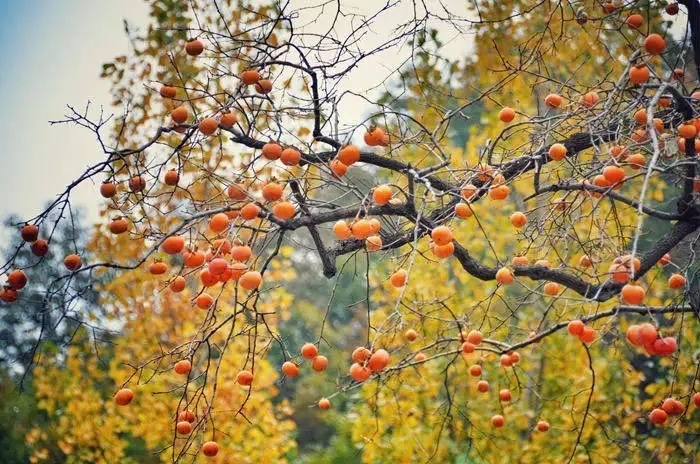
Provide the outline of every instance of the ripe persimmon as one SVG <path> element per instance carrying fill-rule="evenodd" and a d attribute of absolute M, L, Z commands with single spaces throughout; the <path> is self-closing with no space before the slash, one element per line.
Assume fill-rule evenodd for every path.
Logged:
<path fill-rule="evenodd" d="M 220 114 L 218 125 L 224 128 L 231 128 L 238 120 L 236 114 L 232 112 L 228 111 Z"/>
<path fill-rule="evenodd" d="M 32 253 L 36 256 L 41 257 L 45 255 L 48 251 L 48 242 L 43 239 L 38 239 L 30 245 L 30 249 Z"/>
<path fill-rule="evenodd" d="M 554 282 L 547 282 L 543 287 L 543 291 L 546 295 L 553 296 L 557 296 L 560 292 L 560 286 L 558 283 Z"/>
<path fill-rule="evenodd" d="M 273 87 L 272 81 L 268 79 L 260 79 L 254 84 L 254 88 L 257 93 L 263 95 L 267 94 L 271 92 Z"/>
<path fill-rule="evenodd" d="M 240 211 L 240 216 L 245 220 L 251 220 L 256 219 L 259 215 L 261 211 L 260 207 L 256 204 L 252 202 L 248 202 Z"/>
<path fill-rule="evenodd" d="M 368 216 L 367 220 L 370 227 L 370 233 L 373 235 L 379 233 L 379 232 L 381 228 L 381 223 L 378 219 L 374 217 L 370 218 Z"/>
<path fill-rule="evenodd" d="M 220 258 L 214 258 L 209 262 L 207 267 L 209 271 L 214 275 L 220 276 L 220 275 L 225 273 L 228 270 L 229 264 L 227 260 L 219 257 Z"/>
<path fill-rule="evenodd" d="M 176 94 L 176 88 L 171 86 L 166 85 L 162 85 L 160 88 L 159 92 L 162 97 L 167 98 L 175 98 Z"/>
<path fill-rule="evenodd" d="M 368 237 L 367 237 L 365 241 L 365 246 L 368 251 L 377 251 L 381 249 L 383 245 L 381 237 L 378 235 L 372 235 Z"/>
<path fill-rule="evenodd" d="M 579 265 L 584 268 L 588 268 L 592 266 L 592 262 L 591 258 L 587 255 L 583 254 L 579 259 Z"/>
<path fill-rule="evenodd" d="M 114 399 L 117 405 L 124 406 L 130 404 L 134 397 L 134 393 L 131 389 L 127 388 L 122 388 L 115 393 Z"/>
<path fill-rule="evenodd" d="M 405 286 L 408 276 L 407 271 L 403 269 L 399 269 L 391 275 L 390 280 L 392 286 L 399 288 Z"/>
<path fill-rule="evenodd" d="M 415 354 L 414 359 L 415 362 L 418 363 L 424 362 L 427 358 L 427 356 L 426 354 L 422 352 L 419 352 Z"/>
<path fill-rule="evenodd" d="M 368 348 L 360 346 L 355 348 L 352 353 L 351 358 L 354 362 L 362 364 L 366 362 L 370 357 L 372 353 Z"/>
<path fill-rule="evenodd" d="M 477 382 L 477 391 L 480 392 L 485 393 L 489 391 L 489 382 L 485 380 L 481 380 Z"/>
<path fill-rule="evenodd" d="M 210 219 L 209 224 L 209 228 L 212 232 L 219 233 L 223 232 L 228 228 L 229 224 L 229 220 L 228 216 L 224 213 L 218 213 L 213 215 Z"/>
<path fill-rule="evenodd" d="M 384 130 L 378 127 L 371 127 L 363 136 L 365 143 L 369 146 L 384 146 L 388 145 L 389 141 L 388 134 L 386 134 Z"/>
<path fill-rule="evenodd" d="M 443 259 L 452 256 L 455 248 L 454 243 L 450 242 L 445 245 L 434 245 L 432 249 L 433 254 L 440 259 Z"/>
<path fill-rule="evenodd" d="M 318 355 L 318 351 L 317 346 L 311 343 L 306 343 L 302 346 L 301 351 L 302 356 L 306 359 L 312 360 L 314 358 Z"/>
<path fill-rule="evenodd" d="M 470 217 L 473 215 L 473 211 L 471 207 L 468 203 L 460 202 L 455 205 L 455 216 L 465 219 Z"/>
<path fill-rule="evenodd" d="M 200 293 L 202 294 L 198 295 L 195 301 L 197 306 L 201 309 L 207 310 L 212 306 L 214 302 L 214 298 L 210 295 L 207 293 Z M 218 283 L 218 278 L 217 281 Z"/>
<path fill-rule="evenodd" d="M 576 319 L 569 322 L 567 328 L 569 334 L 575 336 L 580 336 L 582 333 L 585 326 L 585 324 L 580 320 Z"/>
<path fill-rule="evenodd" d="M 389 363 L 390 359 L 390 355 L 386 350 L 382 349 L 378 349 L 369 357 L 368 365 L 372 372 L 379 372 L 383 370 Z"/>
<path fill-rule="evenodd" d="M 603 170 L 603 175 L 611 184 L 615 184 L 623 181 L 626 175 L 624 169 L 614 165 L 609 165 L 611 166 L 606 166 Z"/>
<path fill-rule="evenodd" d="M 633 14 L 629 16 L 628 16 L 625 21 L 627 25 L 634 29 L 638 29 L 643 23 L 643 19 L 642 15 L 638 14 Z"/>
<path fill-rule="evenodd" d="M 630 68 L 629 75 L 630 82 L 637 85 L 640 85 L 647 82 L 649 80 L 650 74 L 649 68 L 643 64 L 638 64 Z"/>
<path fill-rule="evenodd" d="M 229 280 L 231 279 L 235 280 L 239 280 L 242 275 L 248 270 L 248 266 L 246 264 L 239 262 L 235 262 L 230 265 L 228 270 L 229 276 Z"/>
<path fill-rule="evenodd" d="M 336 236 L 339 240 L 346 240 L 352 237 L 353 234 L 351 229 L 345 220 L 340 220 L 335 223 L 333 227 L 333 231 Z"/>
<path fill-rule="evenodd" d="M 656 339 L 653 343 L 653 348 L 656 354 L 660 356 L 670 356 L 676 351 L 677 347 L 677 340 L 673 337 L 665 337 Z"/>
<path fill-rule="evenodd" d="M 327 410 L 330 409 L 331 405 L 330 401 L 326 398 L 321 398 L 318 403 L 318 405 L 319 409 L 323 410 Z"/>
<path fill-rule="evenodd" d="M 337 159 L 342 163 L 347 166 L 349 166 L 359 161 L 360 157 L 360 151 L 358 147 L 354 145 L 346 145 L 339 149 L 337 155 Z"/>
<path fill-rule="evenodd" d="M 27 224 L 23 226 L 20 233 L 22 238 L 25 242 L 33 242 L 37 240 L 39 232 L 39 230 L 37 226 L 33 224 Z"/>
<path fill-rule="evenodd" d="M 554 143 L 549 149 L 548 154 L 550 158 L 555 161 L 560 161 L 565 158 L 568 151 L 564 145 L 560 143 Z"/>
<path fill-rule="evenodd" d="M 329 166 L 331 171 L 338 177 L 342 177 L 347 173 L 348 167 L 344 163 L 337 159 L 334 159 L 330 161 Z"/>
<path fill-rule="evenodd" d="M 257 70 L 253 69 L 249 69 L 242 72 L 240 77 L 242 82 L 246 85 L 253 85 L 261 79 L 261 75 Z"/>
<path fill-rule="evenodd" d="M 406 340 L 410 342 L 415 341 L 418 337 L 418 333 L 413 329 L 409 329 L 404 332 L 404 337 Z"/>
<path fill-rule="evenodd" d="M 509 354 L 502 354 L 500 357 L 500 365 L 503 367 L 509 367 L 513 365 L 513 360 Z"/>
<path fill-rule="evenodd" d="M 513 271 L 506 267 L 502 267 L 496 272 L 495 277 L 498 283 L 505 285 L 511 284 L 514 280 L 514 275 Z"/>
<path fill-rule="evenodd" d="M 128 223 L 126 219 L 122 218 L 112 220 L 109 226 L 110 232 L 114 234 L 122 234 L 128 230 Z"/>
<path fill-rule="evenodd" d="M 176 169 L 171 169 L 166 172 L 164 176 L 164 183 L 167 185 L 173 186 L 177 185 L 177 184 L 179 180 L 179 174 Z"/>
<path fill-rule="evenodd" d="M 26 284 L 28 279 L 26 274 L 23 270 L 15 269 L 9 273 L 7 278 L 9 287 L 15 290 L 19 290 L 23 288 Z"/>
<path fill-rule="evenodd" d="M 676 399 L 672 398 L 667 398 L 662 402 L 661 408 L 669 415 L 679 416 L 683 414 L 685 410 L 684 404 Z"/>
<path fill-rule="evenodd" d="M 431 231 L 431 237 L 434 243 L 439 246 L 445 245 L 449 243 L 453 240 L 453 236 L 452 232 L 449 227 L 443 225 L 435 228 Z"/>
<path fill-rule="evenodd" d="M 217 455 L 219 450 L 219 448 L 218 444 L 214 441 L 206 441 L 202 446 L 202 452 L 205 456 L 209 457 L 213 457 Z"/>
<path fill-rule="evenodd" d="M 367 367 L 361 364 L 356 362 L 351 365 L 349 371 L 349 375 L 356 381 L 360 383 L 364 382 L 369 378 L 371 374 L 371 370 Z"/>
<path fill-rule="evenodd" d="M 101 184 L 100 189 L 100 194 L 105 198 L 110 198 L 117 194 L 117 188 L 115 183 L 109 182 L 106 181 Z"/>
<path fill-rule="evenodd" d="M 663 409 L 659 408 L 653 409 L 649 415 L 649 419 L 653 424 L 658 425 L 663 424 L 668 418 L 668 414 Z"/>
<path fill-rule="evenodd" d="M 479 345 L 483 340 L 483 334 L 478 330 L 474 329 L 469 332 L 466 337 L 466 341 L 467 341 L 475 345 Z"/>
<path fill-rule="evenodd" d="M 190 251 L 185 251 L 183 254 L 183 262 L 186 267 L 198 267 L 205 263 L 205 257 L 204 253 L 197 251 L 192 252 Z M 174 245 L 171 249 L 169 244 L 167 249 L 164 247 L 163 249 L 167 254 L 169 250 L 173 251 L 177 249 Z M 184 245 L 184 238 L 183 243 Z"/>
<path fill-rule="evenodd" d="M 298 376 L 300 371 L 298 365 L 290 361 L 287 361 L 282 364 L 282 372 L 288 377 L 293 378 Z"/>
<path fill-rule="evenodd" d="M 510 217 L 510 221 L 513 226 L 517 228 L 522 228 L 527 222 L 527 217 L 524 213 L 517 211 L 519 212 L 514 212 Z"/>
<path fill-rule="evenodd" d="M 666 47 L 666 42 L 659 34 L 653 33 L 646 37 L 643 43 L 644 47 L 649 54 L 654 55 L 659 55 L 664 51 Z"/>
<path fill-rule="evenodd" d="M 512 258 L 511 263 L 512 265 L 517 266 L 525 266 L 529 264 L 529 259 L 525 256 L 517 255 Z"/>
<path fill-rule="evenodd" d="M 622 287 L 621 292 L 621 296 L 624 301 L 629 304 L 636 305 L 641 304 L 644 299 L 646 292 L 643 287 L 634 283 L 627 283 Z"/>
<path fill-rule="evenodd" d="M 686 279 L 683 275 L 676 273 L 674 273 L 669 277 L 668 282 L 669 287 L 673 289 L 680 289 L 684 287 L 686 283 Z"/>
<path fill-rule="evenodd" d="M 186 53 L 192 56 L 196 56 L 202 53 L 204 49 L 204 44 L 198 39 L 194 39 L 186 42 L 185 49 Z"/>
<path fill-rule="evenodd" d="M 516 114 L 514 110 L 512 108 L 508 107 L 503 107 L 499 112 L 498 116 L 501 121 L 507 123 L 511 122 L 515 118 Z"/>
<path fill-rule="evenodd" d="M 384 185 L 380 185 L 374 188 L 372 193 L 373 199 L 376 204 L 381 206 L 387 204 L 391 200 L 393 193 L 391 187 L 385 184 Z"/>
<path fill-rule="evenodd" d="M 493 187 L 489 187 L 488 192 L 489 197 L 495 200 L 502 200 L 506 199 L 509 195 L 510 190 L 508 186 L 504 185 Z"/>
<path fill-rule="evenodd" d="M 179 292 L 183 291 L 186 285 L 186 279 L 182 276 L 176 276 L 169 284 L 169 289 L 174 292 Z"/>
<path fill-rule="evenodd" d="M 646 165 L 646 157 L 641 153 L 634 153 L 627 157 L 626 161 L 630 166 L 634 170 L 638 170 Z"/>
<path fill-rule="evenodd" d="M 461 347 L 462 349 L 462 353 L 466 355 L 472 353 L 476 350 L 476 346 L 472 343 L 468 341 L 464 341 L 466 342 L 463 342 Z"/>
<path fill-rule="evenodd" d="M 355 238 L 360 239 L 365 239 L 370 236 L 372 232 L 370 224 L 368 220 L 364 219 L 359 219 L 352 224 L 351 227 L 352 234 Z"/>
<path fill-rule="evenodd" d="M 275 217 L 280 220 L 287 220 L 291 219 L 295 216 L 296 212 L 296 208 L 294 204 L 288 201 L 282 201 L 274 205 L 272 212 Z"/>
<path fill-rule="evenodd" d="M 171 118 L 175 123 L 180 124 L 185 123 L 189 117 L 189 113 L 187 109 L 183 106 L 179 106 L 171 111 Z"/>
<path fill-rule="evenodd" d="M 0 300 L 1 300 L 7 303 L 11 303 L 15 301 L 19 298 L 19 292 L 11 288 L 1 288 L 0 286 Z"/>
<path fill-rule="evenodd" d="M 277 201 L 282 197 L 283 193 L 283 186 L 273 181 L 271 181 L 263 186 L 262 191 L 263 198 L 268 201 Z"/>
<path fill-rule="evenodd" d="M 256 271 L 247 271 L 242 274 L 238 281 L 241 286 L 242 287 L 247 290 L 253 290 L 259 288 L 262 283 L 262 277 L 260 273 Z"/>
<path fill-rule="evenodd" d="M 494 415 L 491 419 L 492 425 L 497 428 L 499 428 L 503 427 L 505 423 L 505 418 L 501 415 Z"/>
<path fill-rule="evenodd" d="M 70 254 L 64 257 L 64 264 L 67 269 L 71 271 L 76 271 L 82 267 L 82 261 L 80 257 L 76 254 Z"/>
<path fill-rule="evenodd" d="M 247 370 L 241 370 L 241 371 L 237 373 L 236 379 L 237 383 L 243 386 L 250 386 L 252 383 L 254 378 L 253 373 Z"/>
<path fill-rule="evenodd" d="M 599 95 L 594 91 L 590 91 L 583 95 L 581 102 L 584 105 L 589 108 L 594 106 L 598 103 L 599 99 Z"/>
<path fill-rule="evenodd" d="M 298 165 L 301 160 L 301 153 L 294 148 L 290 147 L 283 149 L 280 155 L 280 159 L 284 165 L 291 166 Z"/>
<path fill-rule="evenodd" d="M 316 355 L 312 360 L 311 365 L 312 369 L 318 372 L 320 372 L 325 371 L 328 365 L 328 358 L 322 355 Z"/>
<path fill-rule="evenodd" d="M 679 136 L 688 139 L 694 138 L 697 134 L 697 129 L 694 123 L 684 123 L 678 126 L 678 132 Z"/>
<path fill-rule="evenodd" d="M 510 402 L 512 398 L 511 391 L 508 389 L 501 389 L 499 392 L 499 400 L 502 402 Z"/>
<path fill-rule="evenodd" d="M 171 255 L 179 253 L 184 249 L 185 241 L 183 237 L 175 235 L 168 237 L 163 241 L 161 245 L 161 249 L 166 253 Z M 202 261 L 199 265 L 203 264 L 203 259 Z M 184 265 L 188 265 L 186 261 Z"/>
<path fill-rule="evenodd" d="M 140 175 L 135 175 L 128 180 L 129 187 L 132 192 L 140 192 L 144 190 L 146 186 L 146 181 L 144 177 Z"/>
<path fill-rule="evenodd" d="M 263 145 L 261 152 L 262 156 L 267 159 L 273 161 L 279 159 L 283 151 L 282 146 L 277 143 L 270 142 Z"/>
<path fill-rule="evenodd" d="M 536 425 L 536 429 L 540 432 L 546 432 L 550 429 L 550 425 L 547 421 L 541 420 L 539 421 L 538 421 Z"/>
<path fill-rule="evenodd" d="M 215 118 L 211 117 L 206 117 L 199 122 L 198 127 L 199 131 L 203 134 L 208 136 L 214 134 L 218 128 L 218 122 Z"/>
<path fill-rule="evenodd" d="M 545 97 L 545 103 L 548 107 L 553 108 L 558 108 L 561 104 L 563 100 L 561 95 L 557 94 L 550 94 Z"/>
<path fill-rule="evenodd" d="M 186 375 L 190 372 L 192 367 L 191 362 L 187 359 L 183 359 L 177 362 L 176 362 L 174 366 L 173 367 L 174 372 L 180 375 Z"/>
<path fill-rule="evenodd" d="M 476 377 L 481 376 L 482 372 L 482 367 L 479 365 L 475 364 L 475 365 L 470 366 L 469 370 L 469 374 L 472 376 Z"/>
<path fill-rule="evenodd" d="M 462 197 L 466 200 L 470 199 L 477 193 L 478 189 L 479 188 L 474 185 L 475 184 L 469 183 L 462 187 L 462 188 L 460 192 Z"/>
<path fill-rule="evenodd" d="M 188 435 L 191 433 L 192 429 L 192 424 L 188 421 L 178 421 L 176 425 L 176 429 L 179 434 L 184 435 Z"/>

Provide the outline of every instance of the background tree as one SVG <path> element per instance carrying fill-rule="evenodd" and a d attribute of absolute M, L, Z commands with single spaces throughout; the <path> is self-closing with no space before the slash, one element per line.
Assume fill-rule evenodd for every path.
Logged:
<path fill-rule="evenodd" d="M 700 3 L 688 0 L 679 8 L 647 0 L 624 3 L 475 2 L 460 11 L 443 5 L 396 2 L 359 14 L 339 4 L 250 6 L 245 2 L 152 2 L 153 25 L 145 31 L 128 31 L 135 51 L 102 67 L 126 113 L 115 123 L 71 110 L 66 120 L 95 131 L 105 157 L 77 179 L 101 181 L 105 222 L 91 234 L 90 255 L 57 278 L 102 277 L 100 306 L 122 330 L 112 351 L 82 343 L 40 367 L 36 379 L 40 407 L 52 415 L 66 407 L 76 422 L 95 415 L 105 418 L 100 442 L 79 447 L 90 455 L 76 454 L 71 446 L 91 435 L 68 430 L 58 438 L 62 453 L 75 460 L 127 459 L 133 443 L 157 452 L 164 461 L 198 460 L 204 455 L 257 462 L 261 451 L 279 461 L 296 457 L 287 398 L 294 396 L 297 437 L 308 460 L 496 462 L 505 454 L 518 461 L 687 460 L 697 453 L 697 281 L 696 245 L 700 223 L 697 165 L 698 98 L 692 61 L 700 49 L 697 26 Z M 1 294 L 8 301 L 24 290 L 12 268 L 22 266 L 34 286 L 33 268 L 11 258 L 4 267 L 10 287 Z M 463 61 L 442 54 L 450 39 L 474 36 L 474 51 Z M 52 223 L 48 213 L 67 204 L 71 187 L 43 214 L 31 220 L 44 232 Z M 374 82 L 363 88 L 352 87 L 353 77 L 362 69 L 375 69 Z M 104 403 L 104 383 L 112 383 L 124 408 Z M 403 53 L 406 63 L 388 69 L 372 65 Z M 74 408 L 70 390 L 91 384 L 82 403 Z M 683 23 L 692 27 L 677 44 L 668 27 Z M 196 421 L 177 432 L 183 407 L 193 411 Z M 359 101 L 367 108 L 365 118 L 347 117 Z M 309 453 L 320 443 L 331 443 L 336 453 Z M 369 35 L 387 24 L 396 25 L 385 38 Z M 49 440 L 37 429 L 28 437 L 38 443 Z"/>

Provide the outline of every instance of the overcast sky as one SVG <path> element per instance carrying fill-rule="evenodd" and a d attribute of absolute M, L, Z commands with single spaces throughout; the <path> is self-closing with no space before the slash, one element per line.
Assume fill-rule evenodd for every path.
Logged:
<path fill-rule="evenodd" d="M 0 43 L 4 44 L 4 61 L 0 75 L 0 127 L 3 142 L 0 154 L 0 215 L 5 216 L 11 212 L 20 213 L 23 218 L 29 218 L 37 214 L 45 202 L 52 199 L 89 164 L 99 159 L 100 152 L 91 133 L 83 129 L 66 125 L 50 126 L 48 120 L 62 119 L 67 103 L 83 108 L 89 99 L 97 107 L 111 102 L 107 82 L 99 79 L 101 64 L 117 55 L 128 52 L 128 43 L 123 32 L 124 17 L 138 24 L 146 23 L 147 5 L 141 0 L 0 0 Z M 98 188 L 87 186 L 78 194 L 85 197 Z M 91 205 L 94 211 L 100 204 L 97 200 Z"/>

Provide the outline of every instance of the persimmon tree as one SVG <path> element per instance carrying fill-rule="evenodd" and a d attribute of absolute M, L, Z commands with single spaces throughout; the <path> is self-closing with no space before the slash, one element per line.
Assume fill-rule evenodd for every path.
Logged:
<path fill-rule="evenodd" d="M 697 454 L 698 320 L 700 309 L 700 262 L 696 257 L 700 212 L 698 64 L 700 60 L 700 4 L 694 0 L 672 3 L 642 0 L 625 2 L 474 2 L 460 6 L 400 1 L 360 11 L 341 3 L 250 5 L 246 2 L 152 2 L 153 24 L 145 31 L 130 31 L 134 52 L 102 66 L 125 113 L 114 119 L 71 108 L 63 121 L 94 132 L 102 155 L 41 214 L 21 224 L 23 239 L 2 269 L 8 280 L 1 296 L 9 311 L 23 311 L 12 300 L 36 284 L 32 264 L 14 259 L 40 237 L 52 246 L 53 211 L 68 211 L 74 187 L 91 181 L 103 199 L 102 221 L 91 234 L 89 261 L 79 248 L 67 253 L 62 280 L 99 277 L 103 324 L 122 328 L 106 379 L 114 381 L 115 402 L 98 414 L 122 415 L 124 423 L 112 426 L 114 449 L 123 430 L 138 436 L 166 462 L 211 458 L 259 462 L 259 447 L 280 462 L 293 453 L 288 403 L 271 404 L 277 386 L 316 376 L 303 393 L 310 404 L 329 416 L 342 403 L 342 414 L 355 418 L 350 435 L 363 462 L 403 462 L 458 459 L 497 462 L 506 454 L 519 462 L 639 460 L 653 452 L 660 462 Z M 60 367 L 40 366 L 37 380 L 43 395 L 62 378 L 60 368 L 80 351 L 70 351 Z M 303 343 L 284 331 L 311 310 L 320 314 Z M 466 57 L 444 54 L 448 41 L 464 42 Z M 75 417 L 97 414 L 98 394 Z M 355 330 L 362 346 L 345 346 Z M 344 359 L 328 355 L 341 345 Z M 688 31 L 674 36 L 671 26 Z"/>

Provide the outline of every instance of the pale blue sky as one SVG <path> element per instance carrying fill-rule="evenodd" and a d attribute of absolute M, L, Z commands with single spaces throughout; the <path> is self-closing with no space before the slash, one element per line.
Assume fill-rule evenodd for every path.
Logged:
<path fill-rule="evenodd" d="M 16 212 L 27 218 L 37 214 L 45 201 L 52 199 L 89 164 L 100 158 L 101 154 L 91 133 L 84 129 L 68 126 L 49 126 L 48 120 L 62 119 L 67 103 L 82 108 L 89 100 L 97 107 L 111 103 L 107 83 L 99 79 L 101 64 L 114 56 L 128 52 L 128 43 L 123 32 L 123 18 L 140 25 L 146 23 L 147 5 L 141 0 L 0 0 L 0 43 L 4 44 L 4 61 L 0 75 L 0 127 L 3 142 L 0 154 L 0 215 Z M 78 203 L 82 203 L 97 190 L 90 185 L 76 191 Z M 92 207 L 95 212 L 99 202 L 92 201 Z"/>

